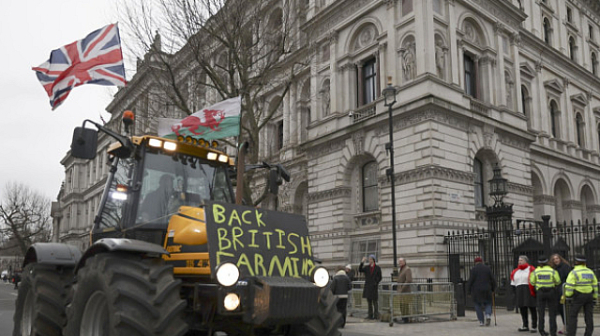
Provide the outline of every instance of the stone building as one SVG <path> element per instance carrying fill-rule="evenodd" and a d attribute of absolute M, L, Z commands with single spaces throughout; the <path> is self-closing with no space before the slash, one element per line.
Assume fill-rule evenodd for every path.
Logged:
<path fill-rule="evenodd" d="M 393 124 L 398 255 L 406 258 L 418 277 L 438 278 L 447 277 L 445 235 L 449 230 L 486 227 L 485 206 L 490 204 L 488 184 L 494 165 L 501 167 L 509 189 L 505 202 L 513 203 L 514 219 L 539 220 L 542 215 L 550 215 L 553 221 L 600 220 L 600 87 L 598 61 L 600 53 L 600 4 L 595 0 L 305 0 L 291 2 L 300 10 L 302 48 L 310 48 L 312 63 L 297 74 L 295 81 L 263 137 L 261 157 L 283 163 L 292 173 L 292 182 L 285 184 L 271 206 L 307 216 L 315 254 L 329 266 L 359 263 L 363 255 L 376 254 L 386 275 L 392 268 L 392 225 L 388 154 L 385 147 L 388 140 L 389 118 L 381 94 L 390 75 L 399 101 L 393 107 Z M 85 200 L 85 190 L 93 187 L 87 169 L 99 173 L 98 165 L 73 162 L 68 155 L 64 160 L 67 175 L 61 201 L 64 205 L 60 239 L 75 229 L 73 215 L 84 216 L 86 205 L 74 211 L 75 203 Z M 140 80 L 118 94 L 108 111 L 118 114 L 117 106 L 149 110 L 148 104 L 136 103 L 144 98 L 144 80 Z M 87 181 L 79 192 L 73 191 L 73 175 Z M 276 92 L 265 97 L 265 104 L 279 97 Z M 65 214 L 71 214 L 70 224 L 65 223 Z"/>

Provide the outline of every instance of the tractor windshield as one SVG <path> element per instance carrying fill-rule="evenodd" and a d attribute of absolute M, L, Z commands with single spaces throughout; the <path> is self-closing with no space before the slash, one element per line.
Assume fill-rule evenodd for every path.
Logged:
<path fill-rule="evenodd" d="M 192 206 L 198 206 L 204 199 L 220 201 L 231 203 L 233 198 L 228 177 L 227 166 L 203 159 L 183 154 L 170 155 L 147 151 L 145 157 L 142 171 L 139 204 L 137 214 L 136 225 L 155 224 L 166 224 L 172 214 L 176 213 L 179 207 L 183 205 Z"/>

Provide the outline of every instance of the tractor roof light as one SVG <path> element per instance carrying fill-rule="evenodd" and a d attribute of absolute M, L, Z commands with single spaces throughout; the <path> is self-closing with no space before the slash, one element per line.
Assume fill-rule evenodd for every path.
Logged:
<path fill-rule="evenodd" d="M 173 142 L 168 142 L 168 141 L 164 143 L 163 148 L 168 151 L 175 151 L 177 148 L 177 144 Z"/>
<path fill-rule="evenodd" d="M 218 156 L 218 161 L 223 163 L 227 163 L 229 158 L 227 157 L 229 156 L 225 155 L 222 154 Z"/>
<path fill-rule="evenodd" d="M 207 153 L 207 159 L 212 161 L 217 160 L 218 156 L 218 154 L 214 152 L 211 152 Z"/>
<path fill-rule="evenodd" d="M 151 138 L 148 142 L 148 145 L 152 147 L 161 148 L 163 143 L 161 140 Z"/>
<path fill-rule="evenodd" d="M 240 305 L 240 297 L 235 293 L 228 293 L 225 297 L 223 302 L 224 306 L 227 311 L 233 311 L 237 309 Z"/>

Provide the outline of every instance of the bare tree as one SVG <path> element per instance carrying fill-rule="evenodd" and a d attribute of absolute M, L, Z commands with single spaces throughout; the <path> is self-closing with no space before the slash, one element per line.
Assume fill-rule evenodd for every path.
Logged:
<path fill-rule="evenodd" d="M 310 48 L 302 48 L 300 25 L 303 10 L 299 1 L 281 0 L 158 0 L 154 1 L 140 0 L 135 5 L 123 6 L 123 22 L 136 45 L 131 48 L 140 51 L 138 71 L 146 71 L 151 74 L 155 84 L 174 107 L 188 115 L 202 107 L 218 101 L 238 96 L 242 96 L 242 130 L 238 143 L 248 141 L 251 145 L 247 159 L 249 163 L 258 163 L 260 150 L 259 134 L 266 128 L 281 105 L 297 73 L 309 65 Z M 245 188 L 245 202 L 257 204 L 266 196 L 266 190 L 255 200 L 251 199 L 249 188 Z M 254 172 L 248 171 L 244 182 L 252 181 Z M 268 103 L 264 99 L 274 97 Z M 233 147 L 237 144 L 229 142 Z"/>
<path fill-rule="evenodd" d="M 23 256 L 32 243 L 50 241 L 52 229 L 52 221 L 50 216 L 51 204 L 50 199 L 31 189 L 27 186 L 21 183 L 13 183 L 9 182 L 5 186 L 2 199 L 0 203 L 0 232 L 4 237 L 8 237 L 10 242 L 15 242 Z M 7 246 L 4 248 L 10 248 L 13 246 Z"/>

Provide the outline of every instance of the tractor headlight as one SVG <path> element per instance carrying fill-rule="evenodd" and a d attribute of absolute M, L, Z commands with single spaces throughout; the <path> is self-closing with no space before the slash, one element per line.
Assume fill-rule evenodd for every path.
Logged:
<path fill-rule="evenodd" d="M 318 267 L 315 271 L 313 275 L 313 280 L 315 284 L 319 287 L 324 287 L 328 284 L 329 280 L 329 274 L 327 270 L 323 267 Z"/>
<path fill-rule="evenodd" d="M 232 263 L 225 263 L 220 265 L 216 271 L 216 276 L 218 283 L 223 286 L 228 287 L 234 285 L 238 281 L 240 274 L 239 269 Z"/>
<path fill-rule="evenodd" d="M 235 293 L 230 293 L 225 296 L 224 301 L 224 303 L 223 301 L 224 306 L 227 311 L 232 311 L 238 308 L 240 304 L 240 297 Z"/>

